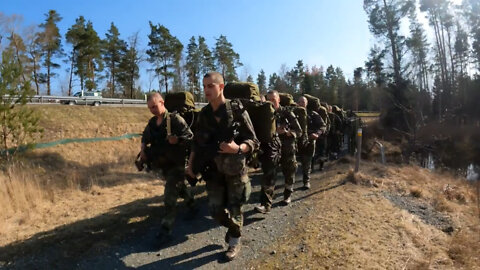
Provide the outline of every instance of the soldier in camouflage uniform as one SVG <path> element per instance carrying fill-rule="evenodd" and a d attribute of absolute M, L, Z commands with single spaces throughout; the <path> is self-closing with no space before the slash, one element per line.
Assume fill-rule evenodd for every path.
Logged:
<path fill-rule="evenodd" d="M 312 161 L 315 151 L 316 141 L 321 135 L 325 133 L 326 128 L 326 124 L 318 113 L 312 110 L 307 110 L 307 118 L 308 122 L 307 131 L 307 141 L 303 145 L 299 145 L 299 151 L 298 151 L 302 165 L 302 169 L 303 177 L 304 188 L 310 189 L 310 183 L 311 165 Z M 297 104 L 302 107 L 307 108 L 308 102 L 307 98 L 301 96 L 298 101 Z"/>
<path fill-rule="evenodd" d="M 224 82 L 222 75 L 217 72 L 210 72 L 203 77 L 203 84 L 206 98 L 209 102 L 200 112 L 187 172 L 192 177 L 196 176 L 194 170 L 197 164 L 205 160 L 207 165 L 201 171 L 203 177 L 206 181 L 209 208 L 212 216 L 218 223 L 228 228 L 225 239 L 229 246 L 225 254 L 228 260 L 234 259 L 240 251 L 240 238 L 242 234 L 243 216 L 242 207 L 248 199 L 251 189 L 250 180 L 247 174 L 248 170 L 245 155 L 258 149 L 259 143 L 257 139 L 248 113 L 239 106 L 238 102 L 230 101 L 223 96 Z M 237 134 L 233 138 L 228 138 L 223 134 L 228 133 L 234 123 L 238 124 Z M 213 156 L 206 155 L 212 147 L 215 151 Z M 218 142 L 215 146 L 205 147 L 209 142 Z"/>
<path fill-rule="evenodd" d="M 284 203 L 288 205 L 291 201 L 291 195 L 293 192 L 293 185 L 295 181 L 295 173 L 297 168 L 297 164 L 295 155 L 296 151 L 296 138 L 300 136 L 302 132 L 300 125 L 295 115 L 292 111 L 285 107 L 280 106 L 280 99 L 278 91 L 272 90 L 267 93 L 267 100 L 273 103 L 275 110 L 277 128 L 276 133 L 277 133 L 281 143 L 281 153 L 280 164 L 285 180 Z M 275 180 L 276 170 L 274 164 L 268 164 L 267 162 L 266 166 L 262 164 L 264 175 L 262 186 L 262 197 L 261 206 L 255 208 L 259 212 L 268 212 L 272 204 L 275 185 Z"/>
<path fill-rule="evenodd" d="M 325 132 L 317 139 L 315 151 L 314 162 L 312 162 L 312 172 L 314 169 L 314 165 L 318 162 L 320 166 L 319 167 L 320 171 L 322 171 L 324 166 L 324 162 L 326 158 L 326 154 L 328 145 L 327 141 L 327 137 L 329 133 L 330 125 L 330 120 L 328 116 L 328 108 L 327 110 L 328 105 L 324 102 L 323 101 L 317 111 L 326 125 Z"/>
<path fill-rule="evenodd" d="M 190 191 L 185 184 L 185 165 L 187 153 L 187 146 L 192 139 L 193 134 L 188 125 L 182 117 L 175 113 L 171 113 L 166 110 L 162 96 L 158 93 L 153 93 L 147 97 L 147 105 L 153 115 L 145 128 L 142 136 L 141 145 L 140 159 L 149 164 L 150 168 L 158 174 L 161 170 L 166 180 L 164 193 L 165 215 L 161 223 L 161 231 L 157 236 L 160 241 L 169 240 L 176 215 L 176 206 L 178 197 L 183 197 L 187 205 L 193 210 L 194 204 L 194 198 Z"/>
<path fill-rule="evenodd" d="M 330 121 L 330 130 L 328 134 L 327 143 L 327 157 L 329 157 L 329 159 L 334 160 L 338 159 L 340 152 L 341 148 L 342 136 L 342 121 L 340 117 L 332 111 L 332 106 L 328 104 L 328 113 Z"/>
<path fill-rule="evenodd" d="M 273 196 L 275 187 L 276 179 L 276 167 L 280 164 L 281 150 L 281 142 L 277 133 L 273 137 L 271 142 L 267 144 L 261 143 L 260 146 L 260 150 L 259 161 L 261 162 L 262 176 L 262 184 L 260 197 L 260 201 L 261 205 L 255 207 L 255 210 L 260 213 L 266 214 L 270 211 L 273 201 Z"/>

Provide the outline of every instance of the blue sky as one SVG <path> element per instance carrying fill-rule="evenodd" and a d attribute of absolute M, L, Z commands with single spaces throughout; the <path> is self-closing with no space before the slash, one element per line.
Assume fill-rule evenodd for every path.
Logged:
<path fill-rule="evenodd" d="M 204 36 L 212 48 L 216 38 L 223 34 L 232 43 L 235 51 L 239 53 L 241 62 L 245 65 L 237 70 L 241 79 L 245 79 L 247 74 L 251 74 L 255 80 L 261 68 L 269 75 L 280 70 L 281 64 L 291 69 L 300 58 L 306 65 L 327 66 L 332 65 L 343 69 L 348 78 L 352 76 L 354 68 L 363 66 L 374 40 L 368 29 L 367 18 L 362 6 L 363 0 L 300 0 L 296 1 L 278 0 L 255 1 L 251 0 L 228 1 L 212 0 L 139 0 L 135 1 L 119 0 L 115 1 L 111 0 L 58 1 L 50 0 L 35 1 L 29 0 L 2 0 L 1 11 L 6 15 L 18 14 L 24 16 L 23 26 L 42 23 L 49 9 L 55 9 L 63 18 L 59 25 L 62 37 L 80 14 L 91 21 L 100 38 L 104 38 L 111 22 L 115 23 L 124 39 L 139 31 L 141 46 L 146 49 L 148 41 L 149 21 L 166 26 L 186 47 L 191 36 Z M 140 81 L 143 89 L 148 88 L 148 75 L 143 71 Z M 62 70 L 56 81 L 64 80 L 65 76 Z M 142 71 L 150 66 L 148 62 L 142 64 Z M 69 52 L 69 47 L 64 43 L 65 50 Z"/>

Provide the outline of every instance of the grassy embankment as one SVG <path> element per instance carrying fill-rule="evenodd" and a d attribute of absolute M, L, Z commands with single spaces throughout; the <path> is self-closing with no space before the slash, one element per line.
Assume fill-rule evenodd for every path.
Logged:
<path fill-rule="evenodd" d="M 133 164 L 134 159 L 139 150 L 140 138 L 115 141 L 85 143 L 73 143 L 47 148 L 34 150 L 22 155 L 12 164 L 0 174 L 0 204 L 3 208 L 0 212 L 0 245 L 27 238 L 37 232 L 51 229 L 63 224 L 97 215 L 112 207 L 138 198 L 149 197 L 163 192 L 163 187 L 150 175 L 137 172 Z M 141 133 L 146 123 L 151 115 L 147 108 L 124 107 L 44 106 L 35 107 L 41 114 L 41 125 L 44 129 L 43 135 L 36 142 L 49 142 L 69 138 L 113 137 L 131 133 Z"/>

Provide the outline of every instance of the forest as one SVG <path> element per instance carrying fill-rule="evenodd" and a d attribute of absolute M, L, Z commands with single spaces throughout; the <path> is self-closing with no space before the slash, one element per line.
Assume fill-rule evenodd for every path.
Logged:
<path fill-rule="evenodd" d="M 290 68 L 285 63 L 274 74 L 266 74 L 262 69 L 257 75 L 249 74 L 245 80 L 257 83 L 262 93 L 269 89 L 275 89 L 295 95 L 311 94 L 330 104 L 337 104 L 346 110 L 363 111 L 382 111 L 385 122 L 404 130 L 411 129 L 412 125 L 432 120 L 442 121 L 455 118 L 457 122 L 478 122 L 480 109 L 477 105 L 480 98 L 480 0 L 464 0 L 459 6 L 448 0 L 364 0 L 363 6 L 368 18 L 369 29 L 375 40 L 365 64 L 355 69 L 352 78 L 347 78 L 341 68 L 323 63 L 312 66 L 305 65 L 301 59 Z M 135 98 L 142 97 L 145 92 L 191 91 L 198 101 L 203 101 L 201 82 L 202 75 L 210 70 L 218 70 L 223 74 L 227 82 L 239 80 L 238 69 L 242 66 L 241 57 L 225 34 L 215 38 L 214 47 L 208 47 L 206 38 L 200 35 L 191 37 L 188 44 L 183 44 L 165 25 L 149 22 L 148 46 L 144 49 L 139 46 L 139 33 L 134 33 L 124 40 L 114 22 L 103 36 L 96 31 L 92 22 L 80 15 L 63 35 L 57 25 L 63 18 L 54 10 L 49 10 L 41 24 L 28 27 L 21 25 L 21 15 L 0 13 L 0 49 L 2 53 L 2 61 L 13 61 L 22 67 L 21 81 L 29 81 L 31 93 L 51 95 L 53 82 L 58 79 L 58 70 L 67 69 L 69 76 L 68 83 L 60 84 L 62 94 L 71 95 L 78 90 L 94 90 L 103 92 L 104 97 L 122 97 Z M 149 76 L 142 81 L 147 81 L 148 89 L 141 89 L 139 76 Z M 147 73 L 141 73 L 139 65 L 144 62 L 148 65 Z"/>

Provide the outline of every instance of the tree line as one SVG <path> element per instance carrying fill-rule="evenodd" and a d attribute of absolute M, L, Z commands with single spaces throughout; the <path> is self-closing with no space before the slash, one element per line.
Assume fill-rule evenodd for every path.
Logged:
<path fill-rule="evenodd" d="M 139 84 L 140 73 L 139 64 L 145 61 L 150 64 L 149 73 L 154 75 L 149 78 L 149 88 L 145 91 L 152 91 L 152 83 L 154 79 L 158 80 L 159 89 L 155 89 L 163 92 L 187 90 L 200 97 L 200 76 L 210 70 L 220 70 L 228 82 L 238 80 L 236 69 L 242 65 L 239 54 L 234 51 L 233 46 L 223 34 L 216 38 L 215 48 L 209 48 L 203 36 L 191 37 L 184 56 L 184 45 L 163 25 L 149 22 L 148 48 L 144 50 L 139 47 L 139 33 L 135 33 L 125 40 L 120 37 L 120 32 L 113 22 L 103 38 L 96 32 L 92 22 L 80 15 L 62 37 L 57 25 L 63 18 L 54 10 L 50 10 L 45 16 L 45 21 L 38 25 L 20 31 L 21 17 L 16 15 L 8 16 L 0 13 L 0 50 L 12 52 L 16 61 L 24 68 L 23 79 L 32 81 L 32 88 L 39 95 L 43 84 L 49 96 L 52 92 L 52 79 L 58 76 L 57 71 L 62 67 L 61 62 L 68 67 L 68 87 L 61 92 L 72 96 L 75 80 L 81 90 L 102 90 L 105 96 L 133 98 L 144 94 Z M 63 40 L 70 45 L 70 52 L 65 52 Z"/>
<path fill-rule="evenodd" d="M 430 120 L 446 121 L 451 120 L 458 123 L 473 122 L 480 120 L 480 109 L 478 105 L 480 98 L 480 12 L 480 0 L 463 0 L 460 5 L 455 5 L 449 0 L 364 0 L 364 9 L 367 15 L 370 31 L 375 36 L 377 43 L 371 50 L 365 66 L 356 70 L 357 73 L 365 73 L 366 80 L 357 80 L 356 85 L 378 91 L 382 94 L 380 105 L 385 114 L 383 120 L 387 124 L 413 134 L 416 127 Z M 420 15 L 428 19 L 428 26 L 419 21 Z M 408 34 L 401 29 L 408 24 Z M 427 33 L 432 33 L 431 42 L 427 37 Z"/>
<path fill-rule="evenodd" d="M 262 92 L 272 88 L 297 96 L 306 93 L 318 96 L 323 101 L 353 110 L 384 110 L 384 122 L 405 131 L 431 119 L 441 120 L 457 114 L 479 117 L 480 113 L 475 101 L 480 99 L 480 80 L 478 74 L 480 67 L 480 0 L 464 0 L 461 5 L 455 5 L 449 0 L 364 0 L 364 9 L 368 17 L 369 28 L 376 41 L 364 65 L 353 70 L 353 78 L 346 78 L 341 67 L 307 66 L 299 59 L 292 69 L 283 64 L 277 72 L 268 75 L 261 69 L 255 80 Z M 0 48 L 11 51 L 17 62 L 24 67 L 23 80 L 31 80 L 33 88 L 38 95 L 43 84 L 47 94 L 51 94 L 51 83 L 63 61 L 68 66 L 69 78 L 65 93 L 70 96 L 75 83 L 82 90 L 101 90 L 105 96 L 134 98 L 147 91 L 158 90 L 162 92 L 189 90 L 202 102 L 201 76 L 209 70 L 219 70 L 227 82 L 238 80 L 237 69 L 242 66 L 239 55 L 224 35 L 217 38 L 213 47 L 208 46 L 205 37 L 193 35 L 186 46 L 164 25 L 149 22 L 148 46 L 145 50 L 139 47 L 139 34 L 135 33 L 126 40 L 120 39 L 120 32 L 113 22 L 102 39 L 96 32 L 91 21 L 79 16 L 65 34 L 64 39 L 70 46 L 70 52 L 63 51 L 62 37 L 56 24 L 63 18 L 54 10 L 50 10 L 45 16 L 44 22 L 20 35 L 18 28 L 18 16 L 8 16 L 0 14 L 1 35 Z M 148 63 L 148 89 L 141 89 L 139 82 L 140 74 L 139 65 L 142 61 Z M 428 26 L 418 20 L 421 16 L 427 17 Z M 254 81 L 253 75 L 249 74 L 246 81 Z M 158 82 L 159 89 L 153 89 L 154 82 Z M 430 31 L 433 37 L 429 41 L 427 35 Z"/>

